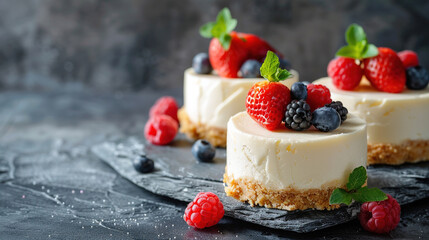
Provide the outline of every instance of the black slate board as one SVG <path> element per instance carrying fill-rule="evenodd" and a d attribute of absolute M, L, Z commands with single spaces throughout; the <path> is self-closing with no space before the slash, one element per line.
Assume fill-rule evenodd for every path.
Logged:
<path fill-rule="evenodd" d="M 137 138 L 131 137 L 119 142 L 106 142 L 95 146 L 91 149 L 97 156 L 107 163 L 121 175 L 137 185 L 154 193 L 187 202 L 192 201 L 198 192 L 207 191 L 216 193 L 224 204 L 225 210 L 225 215 L 271 228 L 300 232 L 310 232 L 341 224 L 356 218 L 359 208 L 357 204 L 331 211 L 306 210 L 302 211 L 288 211 L 258 207 L 252 207 L 225 195 L 222 181 L 225 165 L 225 149 L 217 149 L 216 157 L 213 163 L 197 163 L 190 152 L 191 143 L 186 140 L 180 135 L 170 146 L 156 146 L 144 143 Z M 417 200 L 429 197 L 429 162 L 414 164 L 407 164 L 399 166 L 382 166 L 368 167 L 368 186 L 373 187 L 378 187 L 395 197 L 401 205 L 410 203 Z M 135 171 L 132 164 L 132 158 L 143 153 L 155 160 L 156 168 L 153 173 L 141 174 Z"/>

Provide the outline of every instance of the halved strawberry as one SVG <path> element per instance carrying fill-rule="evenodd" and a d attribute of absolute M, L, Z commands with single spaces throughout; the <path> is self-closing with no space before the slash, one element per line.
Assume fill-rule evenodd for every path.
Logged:
<path fill-rule="evenodd" d="M 237 32 L 237 36 L 245 40 L 245 45 L 248 50 L 250 59 L 255 59 L 259 61 L 263 61 L 268 51 L 271 51 L 275 53 L 281 58 L 283 58 L 283 55 L 278 51 L 274 48 L 267 42 L 261 38 L 253 34 L 252 34 Z"/>
<path fill-rule="evenodd" d="M 392 93 L 398 93 L 402 92 L 405 86 L 406 80 L 406 76 L 405 69 L 401 61 L 396 52 L 389 48 L 378 47 L 379 54 L 375 57 L 367 58 L 363 60 L 364 68 L 364 73 L 366 77 L 370 82 L 372 86 L 381 91 Z"/>
<path fill-rule="evenodd" d="M 245 42 L 240 38 L 233 31 L 230 35 L 231 39 L 230 41 L 230 45 L 228 49 L 224 49 L 219 39 L 215 38 L 212 39 L 209 46 L 209 56 L 210 62 L 212 66 L 217 72 L 219 76 L 227 78 L 236 78 L 241 66 L 248 58 L 248 52 L 245 45 Z"/>

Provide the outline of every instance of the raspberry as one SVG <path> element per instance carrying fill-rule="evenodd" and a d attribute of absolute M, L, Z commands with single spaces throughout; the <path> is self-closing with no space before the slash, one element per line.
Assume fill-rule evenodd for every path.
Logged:
<path fill-rule="evenodd" d="M 359 216 L 359 220 L 363 228 L 368 231 L 378 233 L 387 233 L 396 228 L 400 220 L 400 206 L 397 201 L 388 194 L 387 193 L 388 198 L 387 200 L 376 202 L 367 202 L 361 205 L 361 208 Z"/>
<path fill-rule="evenodd" d="M 405 68 L 418 66 L 419 64 L 418 56 L 417 55 L 414 51 L 409 50 L 405 50 L 397 53 L 398 56 L 402 62 Z"/>
<path fill-rule="evenodd" d="M 316 109 L 324 106 L 327 104 L 331 103 L 332 101 L 330 97 L 330 92 L 328 88 L 322 85 L 318 84 L 309 84 L 307 87 L 307 97 L 306 101 L 310 106 L 312 112 Z"/>
<path fill-rule="evenodd" d="M 332 79 L 335 86 L 340 89 L 345 90 L 352 90 L 358 86 L 362 78 L 363 72 L 360 66 L 356 64 L 355 59 L 342 57 L 338 57 L 338 58 L 331 60 L 328 66 L 327 70 L 328 74 Z"/>
<path fill-rule="evenodd" d="M 177 115 L 178 107 L 177 103 L 173 97 L 165 96 L 166 97 L 162 97 L 156 101 L 156 102 L 151 108 L 149 114 L 150 118 L 156 115 L 167 115 L 171 117 L 177 122 L 179 122 Z"/>
<path fill-rule="evenodd" d="M 190 227 L 192 226 L 200 229 L 213 226 L 218 223 L 224 214 L 224 210 L 223 205 L 219 199 L 214 193 L 208 192 L 202 192 L 198 193 L 194 200 L 188 204 L 184 214 L 184 219 Z"/>
<path fill-rule="evenodd" d="M 173 140 L 176 135 L 178 131 L 178 123 L 174 119 L 167 115 L 155 115 L 149 119 L 145 126 L 144 133 L 146 139 L 153 144 L 158 145 L 165 145 L 169 143 Z"/>

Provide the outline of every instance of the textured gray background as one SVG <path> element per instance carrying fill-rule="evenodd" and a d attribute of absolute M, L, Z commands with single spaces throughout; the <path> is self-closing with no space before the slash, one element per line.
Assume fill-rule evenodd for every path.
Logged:
<path fill-rule="evenodd" d="M 144 88 L 182 88 L 183 70 L 190 66 L 192 57 L 200 51 L 207 51 L 209 40 L 199 36 L 198 29 L 203 23 L 213 20 L 219 10 L 225 6 L 229 7 L 234 17 L 239 20 L 237 31 L 254 33 L 262 36 L 280 50 L 292 63 L 294 68 L 299 70 L 303 80 L 311 81 L 326 75 L 326 66 L 338 48 L 344 44 L 344 31 L 349 24 L 355 22 L 364 26 L 370 41 L 377 45 L 390 47 L 395 50 L 412 49 L 418 52 L 422 65 L 429 67 L 429 14 L 429 1 L 383 0 L 348 1 L 296 0 L 238 0 L 234 1 L 194 0 L 169 1 L 165 0 L 126 1 L 84 0 L 28 0 L 24 1 L 2 0 L 0 4 L 0 88 L 38 90 L 42 89 L 51 90 L 66 89 L 72 91 L 88 88 L 103 91 L 138 91 Z"/>

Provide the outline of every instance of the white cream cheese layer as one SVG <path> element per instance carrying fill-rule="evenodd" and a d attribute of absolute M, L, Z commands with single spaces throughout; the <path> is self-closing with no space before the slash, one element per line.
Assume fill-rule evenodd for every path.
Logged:
<path fill-rule="evenodd" d="M 264 80 L 261 78 L 252 78 L 246 79 L 242 78 L 236 79 L 230 79 L 224 78 L 214 75 L 207 75 L 197 74 L 190 68 L 185 71 L 184 82 L 184 107 L 191 121 L 195 123 L 200 123 L 219 128 L 226 129 L 229 118 L 237 113 L 245 110 L 245 100 L 248 92 L 254 83 Z M 292 84 L 298 80 L 298 73 L 292 69 L 291 71 L 293 78 L 281 82 L 290 88 Z"/>
<path fill-rule="evenodd" d="M 401 93 L 392 94 L 375 90 L 366 79 L 363 79 L 361 84 L 356 90 L 350 91 L 339 90 L 332 84 L 332 80 L 327 77 L 313 82 L 327 86 L 331 90 L 331 99 L 341 101 L 350 112 L 362 118 L 367 122 L 368 144 L 385 143 L 399 144 L 406 140 L 410 140 L 429 139 L 429 88 L 420 91 L 406 89 Z"/>
<path fill-rule="evenodd" d="M 241 112 L 229 119 L 227 131 L 227 172 L 228 176 L 236 179 L 241 178 L 252 179 L 272 190 L 277 190 L 291 188 L 301 190 L 344 186 L 347 182 L 348 176 L 355 167 L 366 166 L 367 156 L 366 126 L 363 120 L 350 114 L 347 119 L 338 129 L 327 133 L 321 132 L 313 128 L 300 132 L 294 131 L 284 128 L 274 131 L 267 130 L 258 124 L 245 112 Z"/>

